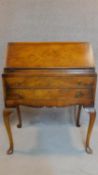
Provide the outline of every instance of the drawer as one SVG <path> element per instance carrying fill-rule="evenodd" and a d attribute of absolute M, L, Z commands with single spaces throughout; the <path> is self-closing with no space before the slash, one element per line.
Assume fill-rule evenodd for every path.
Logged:
<path fill-rule="evenodd" d="M 21 101 L 27 100 L 31 100 L 29 101 L 35 100 L 33 101 L 40 100 L 63 100 L 67 102 L 65 103 L 76 102 L 78 103 L 79 101 L 83 102 L 91 100 L 93 100 L 93 94 L 91 90 L 92 89 L 10 89 L 8 91 L 7 90 L 6 99 L 15 100 L 23 100 Z"/>
<path fill-rule="evenodd" d="M 23 76 L 24 75 L 17 76 L 15 75 L 13 76 L 8 75 L 4 77 L 5 83 L 8 88 L 17 88 L 15 89 L 24 88 L 36 88 L 34 89 L 41 88 L 90 88 L 94 86 L 96 79 L 96 77 L 94 76 L 84 76 L 78 75 L 76 76 L 77 75 L 71 76 L 72 75 L 68 76 L 69 75 L 63 76 L 53 76 L 55 77 L 51 76 L 52 77 L 48 76 L 49 77 L 43 76 L 25 76 L 27 75 Z"/>

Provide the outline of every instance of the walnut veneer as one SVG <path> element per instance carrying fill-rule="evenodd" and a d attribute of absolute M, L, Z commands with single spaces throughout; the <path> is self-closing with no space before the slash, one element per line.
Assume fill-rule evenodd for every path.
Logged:
<path fill-rule="evenodd" d="M 22 123 L 21 119 L 21 115 L 19 105 L 26 105 L 34 107 L 41 107 L 45 106 L 50 107 L 64 107 L 72 105 L 78 105 L 77 118 L 76 125 L 80 126 L 79 122 L 80 118 L 80 113 L 82 106 L 89 114 L 90 119 L 89 123 L 87 135 L 85 146 L 86 152 L 91 153 L 92 151 L 89 145 L 90 139 L 91 134 L 95 119 L 96 115 L 96 112 L 94 107 L 95 103 L 95 96 L 97 76 L 95 70 L 95 66 L 93 53 L 92 48 L 90 44 L 86 42 L 44 42 L 28 43 L 19 42 L 17 43 L 8 43 L 8 49 L 6 63 L 2 76 L 3 82 L 4 96 L 5 108 L 3 113 L 5 126 L 6 127 L 9 139 L 10 147 L 6 153 L 11 154 L 13 151 L 14 146 L 13 141 L 12 134 L 10 126 L 9 117 L 12 112 L 12 108 L 16 108 L 19 122 L 18 127 L 21 127 Z"/>

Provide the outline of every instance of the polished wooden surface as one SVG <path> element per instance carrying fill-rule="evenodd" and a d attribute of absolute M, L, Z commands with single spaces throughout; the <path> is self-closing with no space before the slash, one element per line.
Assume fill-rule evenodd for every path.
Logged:
<path fill-rule="evenodd" d="M 66 75 L 66 73 L 63 77 L 62 75 L 58 76 L 59 75 L 53 76 L 47 76 L 43 75 L 42 77 L 40 74 L 40 77 L 37 75 L 34 76 L 33 74 L 28 75 L 22 74 L 4 74 L 4 78 L 7 86 L 10 88 L 37 88 L 35 89 L 44 88 L 75 88 L 88 88 L 93 87 L 96 80 L 96 76 L 94 75 L 87 75 L 85 76 L 80 74 L 76 75 Z"/>
<path fill-rule="evenodd" d="M 68 68 L 90 68 L 95 66 L 93 55 L 92 48 L 90 44 L 85 42 L 86 43 L 78 42 L 60 42 L 54 42 L 40 43 L 39 42 L 33 43 L 25 43 L 19 42 L 21 43 L 9 43 L 8 48 L 7 61 L 6 66 L 9 67 L 29 67 L 36 68 L 36 67 L 40 68 L 44 67 L 49 68 L 53 67 L 54 68 L 58 67 L 63 68 L 61 67 Z"/>
<path fill-rule="evenodd" d="M 85 146 L 88 153 L 91 153 L 91 150 L 89 146 L 90 138 L 95 119 L 95 109 L 93 113 L 91 108 L 94 108 L 95 102 L 96 87 L 97 75 L 95 71 L 95 66 L 93 53 L 92 48 L 90 44 L 86 42 L 67 42 L 37 43 L 26 43 L 19 42 L 21 43 L 8 43 L 8 50 L 6 64 L 4 71 L 2 75 L 3 82 L 4 98 L 5 103 L 4 116 L 5 125 L 7 129 L 8 134 L 10 143 L 10 149 L 8 150 L 8 154 L 12 153 L 13 151 L 12 133 L 11 132 L 9 120 L 8 118 L 10 113 L 7 112 L 8 108 L 16 107 L 19 122 L 17 126 L 20 127 L 22 126 L 21 115 L 19 105 L 25 105 L 35 107 L 44 107 L 42 106 L 51 107 L 63 107 L 73 105 L 78 105 L 79 107 L 77 115 L 77 121 L 76 123 L 78 127 L 79 125 L 81 106 L 89 110 L 89 115 L 90 119 Z"/>
<path fill-rule="evenodd" d="M 6 103 L 6 107 L 21 105 L 39 106 L 66 106 L 70 105 L 81 104 L 84 106 L 91 105 L 94 103 L 95 91 L 94 92 L 96 80 L 96 75 L 95 73 L 91 74 L 69 74 L 65 72 L 64 71 L 61 75 L 59 71 L 57 74 L 57 71 L 51 74 L 43 74 L 43 71 L 40 70 L 41 74 L 34 74 L 31 72 L 27 74 L 24 73 L 24 71 L 18 71 L 18 73 L 14 72 L 15 73 L 7 73 L 3 74 L 3 80 L 5 84 L 6 88 L 5 94 L 6 98 L 5 105 Z M 67 97 L 67 101 L 65 100 Z"/>

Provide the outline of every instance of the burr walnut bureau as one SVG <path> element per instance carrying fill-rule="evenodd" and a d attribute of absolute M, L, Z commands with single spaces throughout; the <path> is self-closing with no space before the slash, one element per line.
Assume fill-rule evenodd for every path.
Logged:
<path fill-rule="evenodd" d="M 92 150 L 89 145 L 91 135 L 94 123 L 96 117 L 95 102 L 95 95 L 96 87 L 97 75 L 95 71 L 95 66 L 92 48 L 88 42 L 30 42 L 32 43 L 24 42 L 18 42 L 16 43 L 8 43 L 8 48 L 6 64 L 2 76 L 3 83 L 4 97 L 5 107 L 3 113 L 4 122 L 7 132 L 10 146 L 7 152 L 9 154 L 13 153 L 14 146 L 11 128 L 9 119 L 14 107 L 17 111 L 18 122 L 19 120 L 17 127 L 21 127 L 22 125 L 20 109 L 20 105 L 25 105 L 33 107 L 44 107 L 42 106 L 51 107 L 64 107 L 73 105 L 79 107 L 76 111 L 76 118 L 77 116 L 76 125 L 80 126 L 79 122 L 81 109 L 82 107 L 86 110 L 89 115 L 89 122 L 86 140 L 85 145 L 85 149 L 87 153 L 92 153 Z"/>

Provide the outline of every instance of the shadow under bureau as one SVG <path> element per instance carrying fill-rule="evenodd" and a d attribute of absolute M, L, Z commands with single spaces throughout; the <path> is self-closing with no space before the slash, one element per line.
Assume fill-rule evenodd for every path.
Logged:
<path fill-rule="evenodd" d="M 97 75 L 95 71 L 95 66 L 92 48 L 90 44 L 86 42 L 26 42 L 19 42 L 15 43 L 8 43 L 8 47 L 6 63 L 3 74 L 2 75 L 5 107 L 3 113 L 3 117 L 9 140 L 10 146 L 7 152 L 9 154 L 13 153 L 13 149 L 14 147 L 12 134 L 10 124 L 10 115 L 13 110 L 11 109 L 16 108 L 17 112 L 17 116 L 19 121 L 17 127 L 21 128 L 22 124 L 20 109 L 20 105 L 25 105 L 33 107 L 44 107 L 42 106 L 51 107 L 64 107 L 73 105 L 76 106 L 78 105 L 78 109 L 76 113 L 77 118 L 76 123 L 77 126 L 80 126 L 79 122 L 81 109 L 83 107 L 89 114 L 89 123 L 85 145 L 85 149 L 88 153 L 92 153 L 92 150 L 89 145 L 91 134 L 95 119 L 96 115 L 96 111 L 94 107 L 95 105 L 95 97 L 96 87 Z"/>

